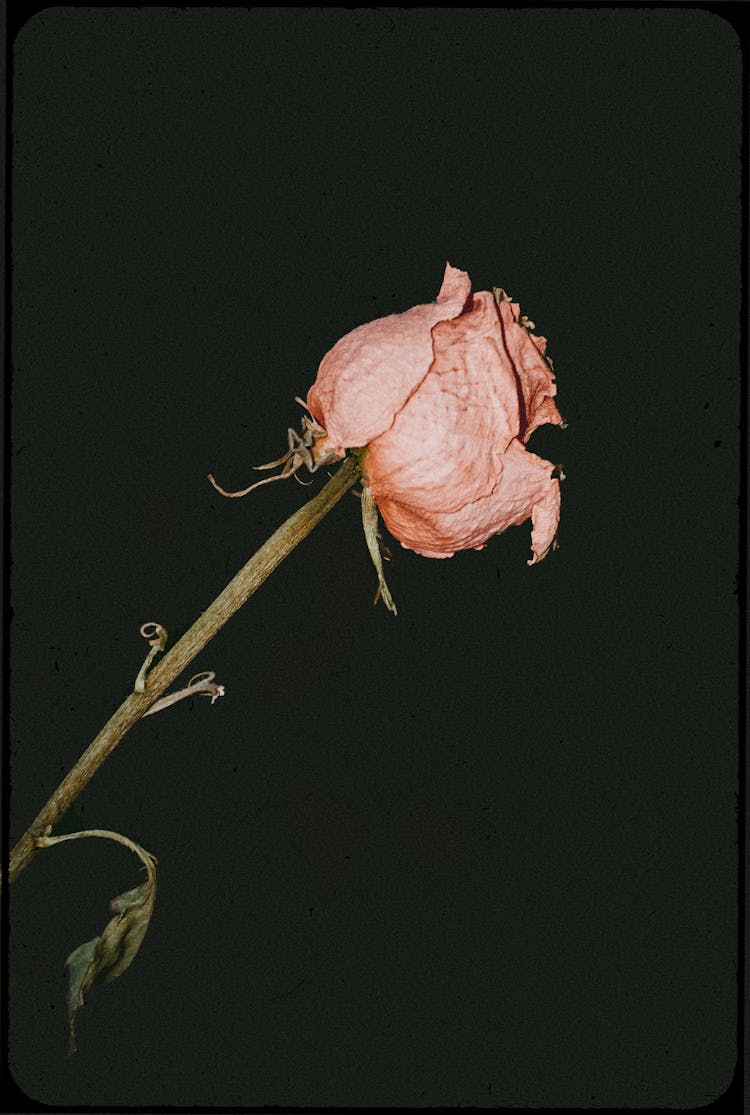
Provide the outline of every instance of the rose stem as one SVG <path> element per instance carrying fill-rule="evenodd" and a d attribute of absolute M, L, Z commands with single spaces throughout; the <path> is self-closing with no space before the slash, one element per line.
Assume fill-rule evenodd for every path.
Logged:
<path fill-rule="evenodd" d="M 347 458 L 321 491 L 283 523 L 248 561 L 204 612 L 147 676 L 145 691 L 130 693 L 66 776 L 11 852 L 8 876 L 11 882 L 27 866 L 38 850 L 36 839 L 57 823 L 126 733 L 231 617 L 251 596 L 289 553 L 304 539 L 360 477 L 358 460 L 353 456 Z"/>

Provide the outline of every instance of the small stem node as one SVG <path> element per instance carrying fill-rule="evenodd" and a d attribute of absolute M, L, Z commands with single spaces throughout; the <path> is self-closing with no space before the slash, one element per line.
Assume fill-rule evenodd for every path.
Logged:
<path fill-rule="evenodd" d="M 164 651 L 168 637 L 168 633 L 166 629 L 156 622 L 150 621 L 141 625 L 140 634 L 148 640 L 151 648 L 136 678 L 134 685 L 134 692 L 139 693 L 144 691 L 146 687 L 146 675 L 155 656 L 159 653 Z"/>

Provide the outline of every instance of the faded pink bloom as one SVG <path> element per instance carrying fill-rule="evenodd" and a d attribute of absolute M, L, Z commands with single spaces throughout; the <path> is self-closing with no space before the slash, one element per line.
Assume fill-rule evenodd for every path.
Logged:
<path fill-rule="evenodd" d="M 306 400 L 311 414 L 327 431 L 327 446 L 340 458 L 349 447 L 361 449 L 363 476 L 390 532 L 404 546 L 428 557 L 448 557 L 460 549 L 480 549 L 491 536 L 532 517 L 532 564 L 542 559 L 553 544 L 559 519 L 560 487 L 551 463 L 526 450 L 525 445 L 534 429 L 544 423 L 564 424 L 554 402 L 556 389 L 544 339 L 530 334 L 531 323 L 519 317 L 519 307 L 501 291 L 472 293 L 468 274 L 447 264 L 438 300 L 360 326 L 339 340 L 324 358 Z"/>

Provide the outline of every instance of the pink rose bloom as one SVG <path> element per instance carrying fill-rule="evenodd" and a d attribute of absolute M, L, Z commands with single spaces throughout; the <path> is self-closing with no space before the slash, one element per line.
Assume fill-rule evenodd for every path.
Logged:
<path fill-rule="evenodd" d="M 490 537 L 531 517 L 531 564 L 541 560 L 553 545 L 559 518 L 561 488 L 552 464 L 525 449 L 531 433 L 542 423 L 564 424 L 554 402 L 556 388 L 544 338 L 533 336 L 515 304 L 501 291 L 472 293 L 468 274 L 447 264 L 437 301 L 361 325 L 338 341 L 324 358 L 306 400 L 311 415 L 327 430 L 326 447 L 340 457 L 350 448 L 360 449 L 363 477 L 390 533 L 408 548 L 428 557 L 450 557 L 458 550 L 480 549 Z"/>

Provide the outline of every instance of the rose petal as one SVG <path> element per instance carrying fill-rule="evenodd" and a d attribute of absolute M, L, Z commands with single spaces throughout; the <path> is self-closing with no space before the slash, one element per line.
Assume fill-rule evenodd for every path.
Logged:
<path fill-rule="evenodd" d="M 416 306 L 400 314 L 391 315 L 360 326 L 339 340 L 321 362 L 317 377 L 307 396 L 307 405 L 312 415 L 326 427 L 333 446 L 340 453 L 347 448 L 364 446 L 388 429 L 408 398 L 428 373 L 432 362 L 431 326 L 459 315 L 472 291 L 468 273 L 452 267 L 448 262 L 436 303 Z"/>
<path fill-rule="evenodd" d="M 400 501 L 421 512 L 452 512 L 494 490 L 503 468 L 503 455 L 508 445 L 519 433 L 520 409 L 516 377 L 505 348 L 493 297 L 485 292 L 474 295 L 472 307 L 456 318 L 438 323 L 432 329 L 434 358 L 429 373 L 396 416 L 391 427 L 371 443 L 364 463 L 375 501 Z"/>
<path fill-rule="evenodd" d="M 532 521 L 531 546 L 534 556 L 527 564 L 536 564 L 545 558 L 555 542 L 560 515 L 561 494 L 559 480 L 553 480 L 545 493 L 532 509 Z"/>
<path fill-rule="evenodd" d="M 490 536 L 532 518 L 532 547 L 536 561 L 541 561 L 553 543 L 559 519 L 560 493 L 559 481 L 552 478 L 553 464 L 527 451 L 519 439 L 513 439 L 504 455 L 502 472 L 494 489 L 488 494 L 452 512 L 428 511 L 384 498 L 377 501 L 387 529 L 407 548 L 428 557 L 448 557 L 457 551 L 472 548 L 481 548 Z"/>
<path fill-rule="evenodd" d="M 553 400 L 557 390 L 553 372 L 542 354 L 546 349 L 546 338 L 536 338 L 519 324 L 520 306 L 516 303 L 501 302 L 498 308 L 506 351 L 516 370 L 522 394 L 525 412 L 521 418 L 521 437 L 527 443 L 531 434 L 538 426 L 547 423 L 560 425 L 564 422 Z"/>

